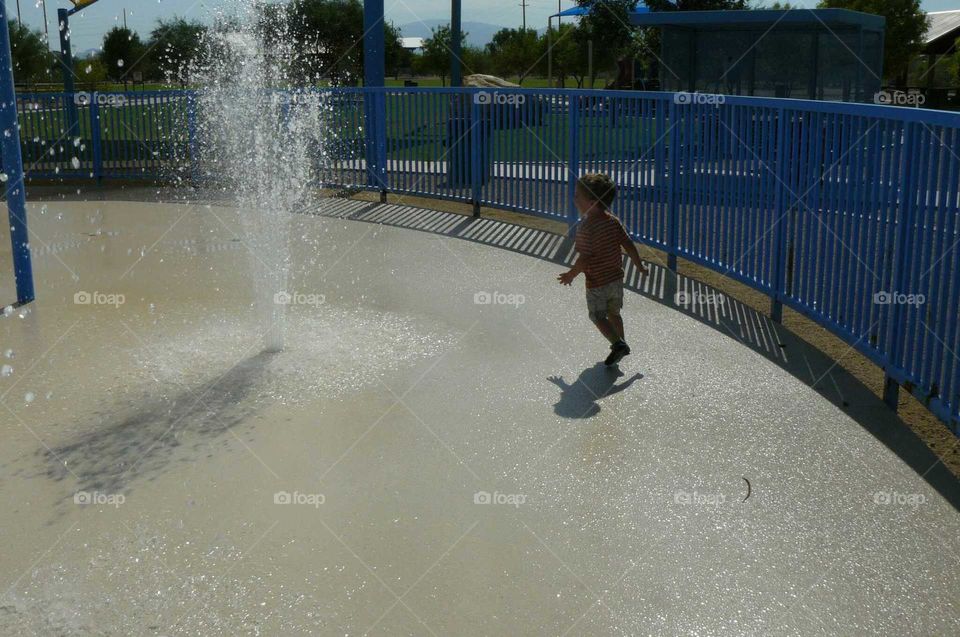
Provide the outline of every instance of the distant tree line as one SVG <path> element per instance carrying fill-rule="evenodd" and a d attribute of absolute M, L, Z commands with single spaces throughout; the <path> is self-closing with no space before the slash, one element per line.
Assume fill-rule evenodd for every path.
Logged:
<path fill-rule="evenodd" d="M 484 47 L 468 46 L 463 33 L 461 61 L 464 73 L 494 74 L 522 84 L 530 76 L 546 76 L 550 46 L 553 76 L 563 85 L 591 85 L 599 73 L 611 74 L 623 58 L 636 59 L 648 77 L 658 76 L 659 30 L 630 27 L 626 14 L 637 6 L 638 0 L 578 0 L 579 5 L 593 7 L 586 16 L 547 31 L 503 28 Z M 298 58 L 292 62 L 295 76 L 303 83 L 359 84 L 363 76 L 363 6 L 360 0 L 277 0 L 259 5 L 265 27 L 283 24 L 284 37 L 295 39 Z M 77 60 L 73 70 L 78 83 L 149 81 L 188 84 L 191 80 L 190 73 L 203 59 L 208 25 L 176 17 L 159 21 L 146 39 L 131 30 L 118 26 L 105 33 L 100 51 L 92 58 Z M 885 73 L 895 80 L 905 76 L 910 61 L 922 43 L 928 22 L 918 0 L 820 0 L 819 6 L 851 9 L 884 15 L 887 19 Z M 401 47 L 399 30 L 392 23 L 384 22 L 386 70 L 391 77 L 403 74 L 439 76 L 446 83 L 450 65 L 451 33 L 449 25 L 434 29 L 418 54 Z M 10 20 L 9 26 L 16 81 L 23 84 L 60 81 L 59 53 L 51 52 L 41 33 Z M 652 11 L 744 9 L 760 5 L 761 0 L 644 0 Z M 791 9 L 789 2 L 773 2 L 766 6 Z M 592 41 L 592 67 L 587 55 Z"/>

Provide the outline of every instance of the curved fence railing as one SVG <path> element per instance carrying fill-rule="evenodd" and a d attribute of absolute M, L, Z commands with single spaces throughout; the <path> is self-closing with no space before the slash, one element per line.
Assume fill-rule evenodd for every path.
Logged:
<path fill-rule="evenodd" d="M 331 134 L 315 165 L 319 186 L 368 189 L 455 200 L 574 222 L 573 177 L 586 172 L 608 172 L 619 186 L 615 210 L 635 240 L 665 251 L 673 267 L 678 257 L 703 265 L 769 295 L 777 320 L 784 304 L 821 324 L 886 370 L 888 402 L 895 405 L 897 387 L 905 387 L 960 435 L 960 114 L 855 104 L 705 95 L 606 91 L 510 89 L 345 88 L 301 92 L 285 106 L 294 109 L 304 96 L 323 102 L 322 117 Z M 189 91 L 20 95 L 19 102 L 25 167 L 31 177 L 126 178 L 204 178 L 203 129 L 196 124 L 203 97 Z"/>

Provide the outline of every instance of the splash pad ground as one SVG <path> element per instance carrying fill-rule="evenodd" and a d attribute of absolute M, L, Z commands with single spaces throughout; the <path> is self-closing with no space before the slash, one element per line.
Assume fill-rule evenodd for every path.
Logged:
<path fill-rule="evenodd" d="M 50 202 L 29 208 L 39 301 L 0 319 L 7 376 L 0 378 L 3 445 L 0 451 L 2 634 L 263 635 L 747 635 L 954 634 L 960 625 L 960 532 L 956 484 L 878 401 L 815 351 L 734 302 L 699 314 L 670 307 L 667 279 L 659 268 L 627 301 L 625 316 L 634 354 L 614 373 L 597 365 L 605 350 L 587 321 L 581 292 L 553 282 L 570 247 L 555 235 L 444 212 L 326 199 L 291 222 L 292 277 L 281 301 L 288 304 L 286 351 L 262 354 L 262 327 L 252 320 L 249 260 L 235 211 L 227 207 L 124 202 Z"/>

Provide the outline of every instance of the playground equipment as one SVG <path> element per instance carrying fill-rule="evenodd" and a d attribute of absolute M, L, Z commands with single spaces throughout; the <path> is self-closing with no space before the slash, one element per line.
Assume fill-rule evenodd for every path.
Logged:
<path fill-rule="evenodd" d="M 69 17 L 98 1 L 99 0 L 71 0 L 74 6 L 72 9 L 58 8 L 58 26 L 61 54 L 61 68 L 65 93 L 73 94 L 75 90 L 71 38 L 70 38 Z M 65 105 L 70 132 L 78 130 L 78 123 L 77 104 L 73 101 L 68 101 Z"/>
<path fill-rule="evenodd" d="M 660 85 L 663 90 L 838 101 L 872 102 L 881 85 L 886 20 L 881 16 L 840 9 L 792 9 L 788 10 L 682 11 L 632 13 L 629 17 L 632 26 L 661 28 Z"/>

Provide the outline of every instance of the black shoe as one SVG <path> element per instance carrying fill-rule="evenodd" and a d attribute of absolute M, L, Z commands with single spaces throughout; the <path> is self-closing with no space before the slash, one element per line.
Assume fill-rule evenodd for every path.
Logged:
<path fill-rule="evenodd" d="M 609 367 L 615 365 L 626 356 L 631 353 L 629 346 L 623 341 L 619 341 L 612 345 L 610 354 L 605 361 L 605 365 Z"/>

